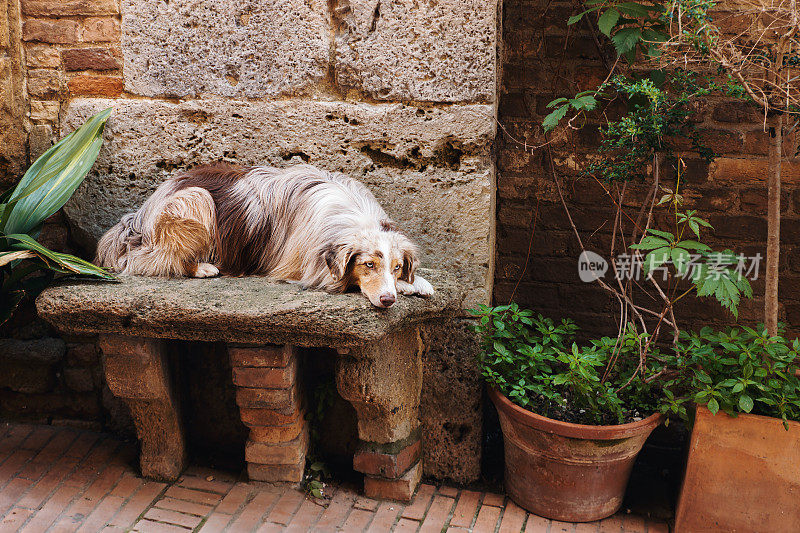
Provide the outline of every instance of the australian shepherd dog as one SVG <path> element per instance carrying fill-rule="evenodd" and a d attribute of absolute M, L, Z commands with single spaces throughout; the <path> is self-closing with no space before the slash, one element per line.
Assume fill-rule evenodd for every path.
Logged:
<path fill-rule="evenodd" d="M 234 276 L 263 275 L 270 279 L 299 283 L 302 287 L 337 293 L 358 287 L 373 305 L 384 309 L 394 304 L 398 294 L 433 295 L 433 286 L 415 273 L 418 252 L 411 241 L 398 231 L 370 191 L 361 183 L 342 174 L 327 172 L 309 165 L 300 165 L 285 169 L 266 167 L 243 168 L 218 164 L 200 167 L 172 177 L 158 187 L 137 212 L 126 215 L 102 237 L 98 244 L 96 263 L 121 274 L 167 277 L 210 277 L 222 274 Z"/>

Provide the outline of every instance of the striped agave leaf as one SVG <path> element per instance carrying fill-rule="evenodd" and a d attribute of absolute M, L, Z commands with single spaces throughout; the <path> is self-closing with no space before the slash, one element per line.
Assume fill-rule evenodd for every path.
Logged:
<path fill-rule="evenodd" d="M 12 250 L 29 252 L 33 254 L 43 261 L 50 269 L 64 273 L 94 276 L 112 280 L 117 278 L 102 268 L 77 257 L 67 254 L 52 251 L 43 246 L 30 236 L 25 234 L 10 234 L 2 237 L 13 243 L 11 247 Z M 23 258 L 19 257 L 15 259 Z"/>
<path fill-rule="evenodd" d="M 0 208 L 0 232 L 8 234 L 34 233 L 43 222 L 62 207 L 81 183 L 95 162 L 102 143 L 102 132 L 112 109 L 107 108 L 89 119 L 85 124 L 64 138 L 48 150 L 34 162 Z"/>

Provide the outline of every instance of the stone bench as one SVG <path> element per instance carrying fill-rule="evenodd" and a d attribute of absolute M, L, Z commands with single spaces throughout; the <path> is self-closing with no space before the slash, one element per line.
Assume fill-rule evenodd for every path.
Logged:
<path fill-rule="evenodd" d="M 227 344 L 241 420 L 250 429 L 245 454 L 249 478 L 259 481 L 301 482 L 309 439 L 298 375 L 297 347 L 321 347 L 337 349 L 336 382 L 340 395 L 355 407 L 360 444 L 352 465 L 365 476 L 365 492 L 368 496 L 403 500 L 411 497 L 422 475 L 421 448 L 418 413 L 422 383 L 422 355 L 425 348 L 418 328 L 423 322 L 447 317 L 459 311 L 464 296 L 454 277 L 443 272 L 419 270 L 437 288 L 433 298 L 402 297 L 388 310 L 375 309 L 361 294 L 333 295 L 254 277 L 169 280 L 126 276 L 118 283 L 84 281 L 62 283 L 45 290 L 36 301 L 39 315 L 66 335 L 98 335 L 107 383 L 111 392 L 129 406 L 140 442 L 142 475 L 161 480 L 176 480 L 186 464 L 186 449 L 181 417 L 169 373 L 168 340 L 223 342 Z"/>

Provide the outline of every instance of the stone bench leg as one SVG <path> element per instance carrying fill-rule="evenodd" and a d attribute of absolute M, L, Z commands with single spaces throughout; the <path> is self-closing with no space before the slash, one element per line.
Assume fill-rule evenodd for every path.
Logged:
<path fill-rule="evenodd" d="M 98 344 L 103 354 L 105 376 L 109 388 L 115 396 L 122 399 L 129 406 L 141 446 L 140 466 L 143 476 L 162 481 L 175 481 L 184 468 L 186 461 L 185 440 L 178 407 L 169 379 L 169 367 L 164 340 L 112 335 L 99 335 Z"/>
<path fill-rule="evenodd" d="M 245 455 L 250 480 L 297 483 L 302 482 L 309 442 L 309 434 L 302 403 L 302 396 L 298 379 L 298 361 L 296 348 L 289 346 L 261 346 L 229 345 L 228 349 L 242 422 L 250 429 Z"/>
<path fill-rule="evenodd" d="M 336 373 L 337 387 L 341 395 L 353 405 L 357 414 L 360 445 L 354 459 L 354 469 L 365 474 L 365 495 L 373 498 L 409 501 L 422 477 L 421 446 L 418 415 L 422 382 L 422 355 L 424 347 L 417 329 L 413 329 L 386 336 L 377 343 L 339 352 Z"/>

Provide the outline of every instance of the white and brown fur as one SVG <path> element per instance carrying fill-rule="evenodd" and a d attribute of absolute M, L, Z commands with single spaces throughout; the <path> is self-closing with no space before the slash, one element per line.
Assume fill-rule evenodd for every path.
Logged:
<path fill-rule="evenodd" d="M 427 296 L 434 292 L 430 283 L 414 273 L 417 263 L 416 248 L 409 239 L 398 231 L 370 191 L 362 184 L 342 174 L 327 172 L 309 165 L 300 165 L 285 169 L 266 167 L 243 168 L 222 164 L 199 167 L 171 178 L 162 184 L 137 212 L 126 215 L 102 237 L 98 244 L 96 263 L 122 274 L 168 277 L 210 277 L 221 273 L 234 276 L 263 275 L 271 279 L 298 283 L 304 287 L 340 293 L 357 286 L 377 307 L 389 307 L 395 302 L 397 293 Z"/>

